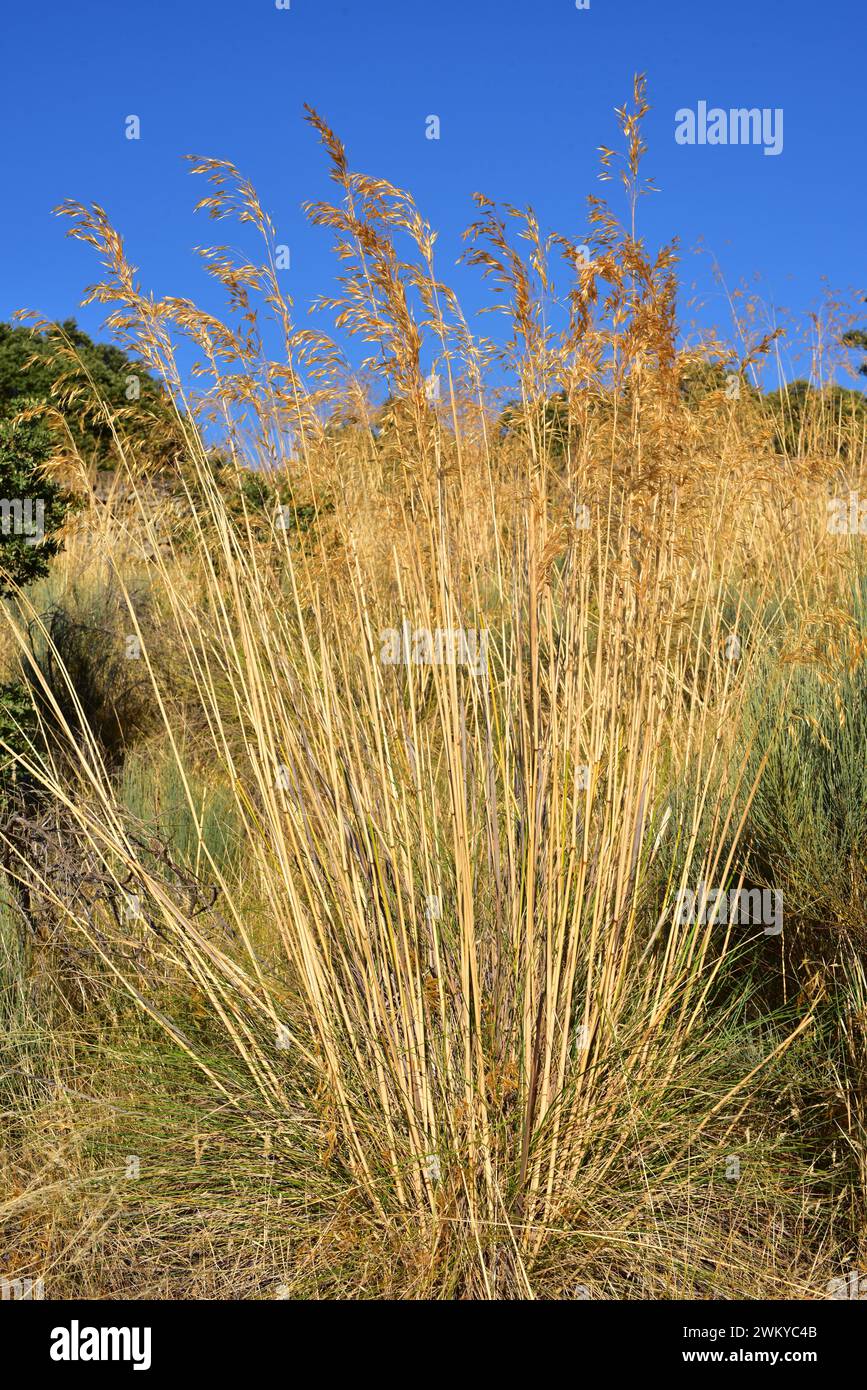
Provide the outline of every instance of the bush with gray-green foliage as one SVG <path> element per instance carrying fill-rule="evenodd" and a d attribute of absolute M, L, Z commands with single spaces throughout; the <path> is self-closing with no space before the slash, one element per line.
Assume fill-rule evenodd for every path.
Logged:
<path fill-rule="evenodd" d="M 822 667 L 769 665 L 751 700 L 746 736 L 756 735 L 751 758 L 757 772 L 761 750 L 769 748 L 767 762 L 748 816 L 747 833 L 751 869 L 767 883 L 784 891 L 787 915 L 815 927 L 838 927 L 867 940 L 863 906 L 867 890 L 867 663 L 857 651 L 853 660 L 840 659 L 832 680 Z M 863 639 L 867 638 L 867 606 L 864 580 L 853 595 L 853 610 Z"/>

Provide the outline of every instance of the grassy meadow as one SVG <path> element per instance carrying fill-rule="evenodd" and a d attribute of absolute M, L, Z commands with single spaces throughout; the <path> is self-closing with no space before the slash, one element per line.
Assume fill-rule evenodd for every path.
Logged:
<path fill-rule="evenodd" d="M 58 329 L 52 472 L 79 498 L 48 574 L 3 602 L 0 680 L 20 693 L 2 722 L 0 853 L 0 1275 L 44 1280 L 45 1297 L 193 1299 L 818 1299 L 867 1264 L 867 925 L 867 563 L 858 507 L 865 462 L 864 396 L 833 384 L 835 341 L 821 340 L 823 370 L 811 385 L 760 391 L 783 346 L 746 300 L 734 300 L 731 338 L 682 347 L 676 248 L 651 255 L 641 238 L 643 84 L 638 82 L 619 150 L 603 152 L 612 202 L 590 199 L 590 244 L 541 233 L 532 215 L 478 199 L 464 249 L 499 312 L 491 340 L 470 327 L 437 259 L 433 233 L 406 192 L 352 170 L 340 140 L 311 112 L 334 183 L 334 202 L 307 207 L 338 256 L 320 316 L 299 315 L 285 294 L 274 231 L 250 184 L 228 163 L 194 161 L 203 210 L 228 242 L 202 254 L 226 297 L 225 319 L 142 289 L 103 210 L 66 203 L 66 230 L 93 246 L 101 278 L 88 294 L 162 390 L 150 433 L 136 423 L 137 402 L 110 411 Z M 106 490 L 69 425 L 87 411 L 112 432 L 113 473 Z M 783 902 L 775 920 L 732 921 L 723 893 Z"/>

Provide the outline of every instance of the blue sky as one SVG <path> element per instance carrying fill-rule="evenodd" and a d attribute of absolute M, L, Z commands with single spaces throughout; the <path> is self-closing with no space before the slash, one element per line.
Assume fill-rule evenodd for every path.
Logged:
<path fill-rule="evenodd" d="M 84 286 L 97 276 L 94 253 L 67 240 L 51 208 L 67 196 L 100 202 L 121 232 L 146 289 L 191 297 L 217 310 L 217 290 L 199 267 L 191 248 L 236 234 L 191 212 L 204 187 L 183 168 L 187 152 L 230 158 L 254 181 L 293 257 L 286 281 L 301 318 L 314 295 L 329 291 L 334 268 L 326 233 L 305 223 L 301 202 L 332 195 L 323 154 L 302 116 L 305 100 L 317 108 L 347 143 L 351 165 L 412 190 L 423 213 L 440 232 L 438 270 L 455 285 L 469 315 L 488 299 L 476 271 L 454 266 L 474 191 L 534 207 L 544 228 L 584 235 L 587 192 L 599 193 L 597 145 L 618 142 L 613 108 L 628 98 L 634 71 L 646 71 L 653 108 L 645 127 L 650 148 L 645 165 L 662 192 L 642 201 L 641 228 L 654 247 L 677 233 L 684 251 L 681 320 L 688 327 L 690 285 L 703 294 L 698 320 L 728 325 L 725 299 L 711 281 L 708 257 L 692 254 L 700 239 L 718 261 L 730 286 L 748 282 L 769 306 L 803 313 L 820 305 L 823 277 L 838 290 L 856 289 L 865 283 L 864 72 L 867 50 L 862 0 L 735 0 L 712 6 L 694 0 L 591 0 L 587 11 L 566 0 L 291 0 L 290 10 L 278 10 L 273 0 L 151 0 L 145 5 L 91 0 L 8 7 L 0 98 L 7 207 L 0 225 L 0 318 L 24 305 L 55 319 L 75 315 L 88 331 L 99 332 L 103 310 L 77 308 Z M 681 146 L 674 141 L 675 112 L 704 100 L 710 106 L 784 109 L 784 147 L 774 158 L 755 146 Z M 125 138 L 125 118 L 141 118 L 141 140 Z M 441 139 L 425 139 L 425 119 L 440 116 Z"/>

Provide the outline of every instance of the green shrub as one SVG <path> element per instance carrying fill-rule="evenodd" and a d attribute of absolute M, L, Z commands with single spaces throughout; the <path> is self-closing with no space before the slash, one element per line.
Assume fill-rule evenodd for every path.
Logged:
<path fill-rule="evenodd" d="M 0 420 L 0 597 L 47 574 L 49 561 L 61 549 L 57 534 L 72 503 L 72 498 L 43 474 L 42 469 L 52 453 L 51 435 L 44 425 L 31 418 L 18 421 Z"/>
<path fill-rule="evenodd" d="M 866 939 L 863 904 L 867 890 L 867 665 L 863 659 L 847 664 L 841 662 L 832 679 L 819 667 L 772 667 L 750 701 L 745 734 L 754 739 L 748 785 L 757 773 L 763 749 L 769 749 L 767 762 L 747 819 L 747 845 L 752 870 L 767 885 L 783 889 L 786 914 L 816 927 L 840 927 Z"/>

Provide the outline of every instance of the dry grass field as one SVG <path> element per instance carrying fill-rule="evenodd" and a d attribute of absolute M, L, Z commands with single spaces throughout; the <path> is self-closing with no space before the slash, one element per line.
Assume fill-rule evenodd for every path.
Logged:
<path fill-rule="evenodd" d="M 158 472 L 130 408 L 109 413 L 59 334 L 53 469 L 80 497 L 48 576 L 4 603 L 2 680 L 24 684 L 31 706 L 3 735 L 0 926 L 0 1275 L 43 1280 L 46 1298 L 819 1299 L 866 1264 L 867 567 L 858 509 L 865 465 L 863 396 L 830 383 L 767 393 L 754 384 L 780 346 L 741 302 L 731 341 L 681 347 L 676 249 L 651 257 L 641 238 L 643 83 L 621 115 L 623 147 L 603 153 L 612 202 L 591 199 L 591 247 L 541 233 L 532 215 L 480 199 L 465 248 L 502 316 L 494 341 L 472 332 L 435 258 L 434 235 L 406 191 L 352 171 L 341 141 L 311 112 L 334 182 L 334 203 L 307 208 L 339 258 L 327 308 L 336 339 L 296 317 L 275 267 L 275 233 L 250 184 L 228 163 L 194 161 L 203 212 L 257 252 L 205 251 L 205 264 L 226 292 L 226 321 L 142 290 L 102 209 L 65 204 L 68 231 L 94 246 L 103 277 L 89 295 L 164 388 L 169 463 Z M 114 484 L 99 483 L 63 423 L 85 408 L 102 413 L 114 434 Z M 344 361 L 340 343 L 363 344 L 363 368 Z"/>

